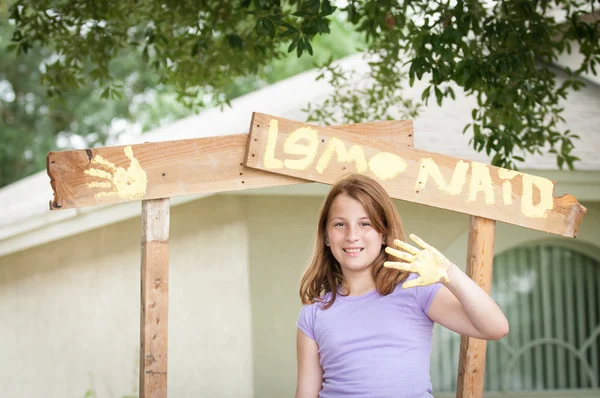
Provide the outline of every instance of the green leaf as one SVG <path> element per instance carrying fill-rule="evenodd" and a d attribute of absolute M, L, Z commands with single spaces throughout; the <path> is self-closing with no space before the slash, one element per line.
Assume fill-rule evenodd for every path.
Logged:
<path fill-rule="evenodd" d="M 312 56 L 313 54 L 313 50 L 309 40 L 307 39 L 305 39 L 305 46 L 308 53 Z"/>
<path fill-rule="evenodd" d="M 436 85 L 435 90 L 435 94 L 438 105 L 441 106 L 442 104 L 442 102 L 443 96 L 441 91 Z"/>
<path fill-rule="evenodd" d="M 23 38 L 21 31 L 17 30 L 16 29 L 13 33 L 12 38 L 11 36 L 11 41 L 16 42 L 18 42 L 22 40 Z"/>
<path fill-rule="evenodd" d="M 302 3 L 302 9 L 311 15 L 315 15 L 318 13 L 320 6 L 320 0 L 304 0 Z"/>
<path fill-rule="evenodd" d="M 427 104 L 430 93 L 430 90 L 432 86 L 428 86 L 423 92 L 421 96 L 421 100 L 425 102 Z"/>
<path fill-rule="evenodd" d="M 263 24 L 264 32 L 266 32 L 266 35 L 270 37 L 271 38 L 275 37 L 276 32 L 276 28 L 275 25 L 272 20 L 267 18 L 268 19 L 263 19 Z"/>
<path fill-rule="evenodd" d="M 239 50 L 243 48 L 244 42 L 244 41 L 239 35 L 235 34 L 231 34 L 227 36 L 227 40 L 230 47 L 233 49 Z"/>
<path fill-rule="evenodd" d="M 21 16 L 19 10 L 20 5 L 14 4 L 9 6 L 9 20 L 13 20 L 14 22 L 18 24 L 21 20 Z"/>
<path fill-rule="evenodd" d="M 491 164 L 498 167 L 502 167 L 504 164 L 504 159 L 502 155 L 503 154 L 497 153 L 492 159 Z"/>
<path fill-rule="evenodd" d="M 300 58 L 303 52 L 305 47 L 304 43 L 304 39 L 302 38 L 301 37 L 298 41 L 297 48 L 297 57 Z"/>
<path fill-rule="evenodd" d="M 333 14 L 337 8 L 337 7 L 331 5 L 330 1 L 328 0 L 323 0 L 321 7 L 321 15 L 326 16 Z"/>
<path fill-rule="evenodd" d="M 306 18 L 311 16 L 311 14 L 305 11 L 298 11 L 291 14 L 294 16 L 302 18 Z"/>
<path fill-rule="evenodd" d="M 288 53 L 292 52 L 296 47 L 298 43 L 299 39 L 298 37 L 294 39 L 293 39 L 289 47 L 288 48 Z"/>

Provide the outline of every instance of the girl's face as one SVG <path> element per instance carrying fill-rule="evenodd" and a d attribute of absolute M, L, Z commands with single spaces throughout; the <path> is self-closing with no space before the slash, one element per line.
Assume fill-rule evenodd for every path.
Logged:
<path fill-rule="evenodd" d="M 360 202 L 344 194 L 340 194 L 333 201 L 328 216 L 325 236 L 333 255 L 341 266 L 344 274 L 348 272 L 359 272 L 367 270 L 379 254 L 382 248 L 383 240 L 382 234 L 375 230 L 366 210 Z"/>

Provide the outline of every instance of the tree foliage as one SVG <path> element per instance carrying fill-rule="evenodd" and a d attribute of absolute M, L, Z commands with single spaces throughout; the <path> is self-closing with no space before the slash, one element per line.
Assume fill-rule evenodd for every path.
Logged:
<path fill-rule="evenodd" d="M 110 64 L 122 49 L 133 48 L 139 51 L 144 62 L 157 72 L 161 83 L 175 86 L 180 100 L 190 106 L 203 106 L 206 90 L 213 92 L 217 104 L 229 103 L 229 90 L 237 79 L 257 76 L 273 61 L 291 51 L 299 57 L 315 55 L 314 41 L 317 36 L 330 34 L 332 20 L 344 20 L 364 38 L 364 50 L 372 55 L 369 89 L 357 91 L 347 90 L 348 76 L 331 64 L 325 65 L 324 73 L 338 90 L 324 106 L 310 109 L 310 119 L 323 122 L 372 120 L 385 117 L 390 108 L 402 107 L 411 115 L 419 109 L 416 103 L 401 101 L 400 92 L 403 80 L 427 79 L 428 84 L 421 98 L 426 102 L 432 97 L 441 105 L 448 97 L 453 98 L 456 86 L 477 99 L 471 122 L 464 129 L 472 134 L 472 146 L 493 155 L 493 165 L 515 168 L 520 152 L 539 153 L 546 149 L 556 154 L 558 165 L 572 167 L 576 159 L 571 153 L 576 136 L 559 128 L 562 111 L 560 101 L 583 84 L 579 78 L 583 72 L 595 74 L 600 57 L 599 22 L 594 0 L 439 0 L 350 0 L 337 7 L 329 0 L 235 0 L 231 1 L 141 0 L 130 2 L 83 0 L 18 0 L 11 7 L 11 17 L 15 24 L 12 49 L 20 55 L 40 47 L 51 49 L 56 55 L 41 76 L 49 95 L 56 96 L 73 87 L 83 87 L 93 80 L 110 92 L 119 92 L 118 79 Z M 583 58 L 578 70 L 567 70 L 567 78 L 559 82 L 550 65 L 575 42 Z M 333 120 L 337 108 L 341 107 L 342 120 Z"/>
<path fill-rule="evenodd" d="M 23 53 L 5 51 L 14 36 L 15 26 L 8 23 L 7 6 L 0 5 L 0 143 L 0 187 L 25 177 L 44 168 L 48 151 L 83 148 L 117 144 L 123 135 L 139 133 L 163 125 L 190 114 L 194 111 L 178 102 L 176 91 L 171 85 L 160 83 L 159 73 L 143 62 L 142 53 L 134 48 L 124 48 L 109 64 L 111 81 L 104 85 L 90 78 L 83 79 L 80 86 L 64 85 L 59 90 L 47 85 L 40 85 L 48 64 L 56 61 L 56 53 L 50 47 L 34 46 Z M 229 85 L 216 92 L 209 86 L 203 87 L 203 100 L 208 107 L 219 103 L 218 97 L 234 98 L 314 67 L 314 62 L 325 62 L 329 56 L 337 59 L 352 52 L 357 38 L 340 21 L 332 21 L 331 34 L 316 38 L 312 43 L 318 55 L 297 60 L 295 54 L 288 54 L 263 67 L 259 75 L 239 76 Z"/>
<path fill-rule="evenodd" d="M 111 69 L 114 76 L 122 82 L 120 92 L 105 90 L 92 83 L 77 87 L 64 87 L 59 95 L 48 96 L 47 88 L 39 84 L 44 75 L 44 65 L 55 56 L 49 48 L 31 48 L 26 55 L 7 52 L 6 48 L 15 29 L 7 23 L 6 6 L 0 6 L 0 142 L 0 187 L 25 177 L 44 168 L 47 153 L 51 150 L 101 146 L 117 138 L 124 123 L 130 128 L 134 121 L 139 124 L 138 130 L 159 124 L 169 113 L 175 117 L 188 114 L 189 110 L 174 101 L 170 104 L 161 95 L 162 91 L 154 72 L 140 63 L 136 54 L 121 55 L 111 61 Z M 153 103 L 158 101 L 162 105 L 162 109 L 155 109 Z M 152 103 L 141 98 L 147 95 L 152 97 Z"/>

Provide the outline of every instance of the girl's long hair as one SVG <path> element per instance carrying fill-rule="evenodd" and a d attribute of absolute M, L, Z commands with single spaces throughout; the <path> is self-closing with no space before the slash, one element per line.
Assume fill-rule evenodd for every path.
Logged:
<path fill-rule="evenodd" d="M 331 292 L 331 299 L 323 306 L 328 309 L 333 303 L 338 293 L 338 288 L 345 283 L 340 265 L 325 242 L 325 232 L 332 203 L 339 194 L 344 194 L 360 202 L 365 208 L 374 228 L 383 235 L 385 244 L 391 245 L 394 239 L 404 240 L 404 232 L 398 211 L 383 187 L 373 179 L 359 174 L 349 174 L 335 184 L 324 201 L 320 210 L 313 253 L 309 264 L 302 277 L 299 291 L 302 304 L 308 304 L 322 301 L 321 295 Z M 373 278 L 378 292 L 382 295 L 389 295 L 396 286 L 408 277 L 408 272 L 382 267 L 385 261 L 399 261 L 384 251 L 386 246 L 382 246 L 381 251 L 371 266 Z"/>

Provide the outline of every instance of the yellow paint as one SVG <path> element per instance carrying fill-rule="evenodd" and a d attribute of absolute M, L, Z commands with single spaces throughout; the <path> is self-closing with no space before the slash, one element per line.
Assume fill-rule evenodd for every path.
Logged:
<path fill-rule="evenodd" d="M 92 182 L 87 184 L 89 188 L 111 188 L 112 186 L 111 182 L 107 182 Z"/>
<path fill-rule="evenodd" d="M 113 171 L 116 170 L 116 169 L 113 163 L 110 162 L 105 159 L 100 155 L 96 155 L 92 160 L 92 163 L 95 164 L 100 164 L 108 168 Z"/>
<path fill-rule="evenodd" d="M 329 139 L 329 141 L 317 164 L 316 168 L 317 172 L 322 173 L 327 167 L 334 151 L 337 155 L 338 162 L 348 162 L 354 160 L 356 167 L 356 171 L 360 173 L 367 171 L 367 163 L 363 148 L 358 145 L 353 145 L 348 152 L 343 141 L 335 137 Z"/>
<path fill-rule="evenodd" d="M 385 252 L 403 261 L 400 262 L 388 261 L 383 262 L 385 267 L 397 269 L 419 274 L 418 278 L 408 281 L 403 284 L 403 288 L 408 288 L 418 286 L 425 286 L 440 282 L 449 282 L 449 277 L 448 273 L 451 263 L 444 255 L 435 248 L 425 242 L 414 234 L 408 236 L 423 249 L 419 249 L 398 239 L 394 240 L 394 244 L 403 250 L 402 251 L 389 247 L 385 247 Z"/>
<path fill-rule="evenodd" d="M 419 174 L 415 186 L 415 190 L 425 189 L 429 176 L 431 176 L 436 184 L 439 190 L 449 193 L 451 195 L 458 195 L 461 193 L 466 180 L 467 171 L 469 167 L 469 163 L 459 160 L 455 167 L 450 184 L 447 184 L 445 180 L 433 158 L 423 158 L 420 162 Z"/>
<path fill-rule="evenodd" d="M 462 194 L 467 178 L 467 174 L 471 166 L 471 179 L 467 202 L 476 202 L 479 193 L 483 192 L 485 203 L 490 206 L 495 204 L 495 186 L 490 174 L 490 168 L 482 163 L 457 160 L 451 180 L 447 182 L 433 158 L 429 157 L 420 159 L 417 181 L 414 187 L 416 191 L 425 189 L 429 178 L 432 178 L 439 191 L 455 196 Z M 348 151 L 344 141 L 336 137 L 331 137 L 316 164 L 316 172 L 323 174 L 335 153 L 338 163 L 354 162 L 356 171 L 362 173 L 370 170 L 377 179 L 381 181 L 393 179 L 407 170 L 407 162 L 401 157 L 393 153 L 385 152 L 378 152 L 367 161 L 364 150 L 360 145 L 352 145 Z M 278 137 L 278 120 L 272 119 L 269 124 L 267 142 L 263 163 L 266 169 L 279 169 L 284 168 L 305 171 L 311 167 L 318 156 L 319 143 L 318 130 L 311 127 L 301 127 L 289 134 L 283 144 L 282 152 L 301 158 L 280 160 L 275 157 Z M 503 204 L 509 207 L 513 202 L 513 184 L 517 176 L 522 176 L 521 209 L 523 215 L 534 218 L 546 217 L 548 212 L 553 208 L 553 182 L 543 178 L 527 175 L 512 170 L 498 169 L 498 177 L 502 182 Z M 108 180 L 114 185 L 113 191 L 98 193 L 97 197 L 116 194 L 126 198 L 142 197 L 145 193 L 146 175 L 132 155 L 131 147 L 126 147 L 125 152 L 130 152 L 132 163 L 129 169 L 117 168 L 110 162 L 97 155 L 91 163 L 100 164 L 113 172 L 97 169 L 91 169 L 84 171 L 90 175 Z M 107 182 L 94 182 L 87 185 L 91 188 L 107 188 Z M 534 185 L 539 189 L 540 197 L 533 199 Z"/>
<path fill-rule="evenodd" d="M 95 194 L 95 198 L 99 198 L 116 195 L 120 198 L 125 199 L 140 199 L 145 195 L 147 184 L 147 177 L 145 172 L 140 165 L 138 160 L 133 155 L 132 146 L 128 146 L 123 149 L 125 154 L 130 160 L 129 168 L 117 167 L 111 162 L 98 155 L 94 156 L 91 163 L 100 165 L 110 170 L 110 172 L 96 168 L 91 168 L 84 171 L 85 174 L 106 180 L 99 182 L 95 181 L 87 184 L 90 189 L 97 188 L 112 189 L 109 191 L 105 191 Z"/>
<path fill-rule="evenodd" d="M 495 204 L 494 189 L 494 184 L 491 177 L 489 169 L 485 164 L 475 162 L 471 162 L 471 180 L 470 191 L 468 201 L 473 202 L 477 199 L 477 192 L 483 192 L 484 194 L 486 204 L 491 205 Z"/>
<path fill-rule="evenodd" d="M 505 169 L 498 169 L 498 174 L 501 179 L 504 180 L 503 185 L 503 201 L 506 206 L 512 205 L 512 184 L 511 180 L 516 176 L 522 173 L 513 170 Z"/>
<path fill-rule="evenodd" d="M 391 153 L 381 152 L 371 158 L 368 163 L 370 171 L 379 179 L 383 181 L 391 179 L 405 171 L 407 167 L 407 163 L 399 156 Z"/>
<path fill-rule="evenodd" d="M 534 218 L 546 218 L 548 211 L 552 210 L 554 202 L 553 197 L 553 191 L 554 185 L 552 181 L 541 177 L 523 174 L 522 182 L 523 186 L 521 204 L 521 210 L 524 215 Z M 533 188 L 534 184 L 539 190 L 540 194 L 539 203 L 534 205 L 533 200 Z"/>
<path fill-rule="evenodd" d="M 96 194 L 95 195 L 96 198 L 109 197 L 116 196 L 117 194 L 117 192 L 111 191 L 103 191 L 105 192 L 100 192 Z"/>
<path fill-rule="evenodd" d="M 294 160 L 290 159 L 284 160 L 284 167 L 295 170 L 306 170 L 312 163 L 317 154 L 318 142 L 317 132 L 314 128 L 304 127 L 296 130 L 289 135 L 284 142 L 283 149 L 286 154 L 297 155 L 303 156 L 303 158 Z M 308 145 L 300 144 L 297 142 L 304 139 L 308 141 Z"/>
<path fill-rule="evenodd" d="M 264 166 L 269 169 L 279 169 L 283 167 L 283 162 L 280 160 L 275 158 L 275 151 L 277 142 L 278 132 L 278 120 L 272 119 L 269 124 L 267 143 L 266 149 L 263 162 Z"/>
<path fill-rule="evenodd" d="M 110 179 L 112 178 L 112 174 L 103 170 L 93 168 L 91 169 L 85 170 L 84 173 L 88 175 L 105 179 Z"/>

